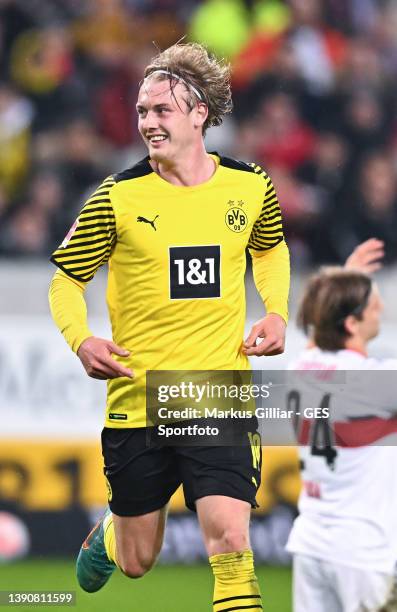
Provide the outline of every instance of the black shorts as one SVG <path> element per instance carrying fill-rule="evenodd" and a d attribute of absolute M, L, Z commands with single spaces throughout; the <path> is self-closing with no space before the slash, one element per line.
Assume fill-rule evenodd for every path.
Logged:
<path fill-rule="evenodd" d="M 117 429 L 105 427 L 102 432 L 102 452 L 104 459 L 104 473 L 107 480 L 110 510 L 120 516 L 138 516 L 160 509 L 166 505 L 177 488 L 182 483 L 186 506 L 195 512 L 195 500 L 208 495 L 221 495 L 246 501 L 253 507 L 257 507 L 256 494 L 260 484 L 261 472 L 261 446 L 260 437 L 257 431 L 257 420 L 253 418 L 252 432 L 249 425 L 238 445 L 230 446 L 182 446 L 156 441 L 148 444 L 148 428 Z"/>

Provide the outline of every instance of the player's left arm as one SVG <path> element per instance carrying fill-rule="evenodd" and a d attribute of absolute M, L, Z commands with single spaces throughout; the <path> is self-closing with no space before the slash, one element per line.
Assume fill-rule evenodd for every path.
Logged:
<path fill-rule="evenodd" d="M 284 350 L 286 326 L 288 321 L 288 300 L 290 280 L 290 270 L 289 251 L 284 239 L 282 224 L 281 212 L 274 187 L 270 179 L 262 169 L 255 167 L 255 171 L 263 177 L 266 183 L 265 190 L 265 196 L 261 212 L 254 225 L 248 244 L 249 251 L 252 257 L 253 274 L 256 287 L 264 303 L 267 315 L 255 323 L 242 347 L 245 354 L 258 356 L 281 354 Z"/>

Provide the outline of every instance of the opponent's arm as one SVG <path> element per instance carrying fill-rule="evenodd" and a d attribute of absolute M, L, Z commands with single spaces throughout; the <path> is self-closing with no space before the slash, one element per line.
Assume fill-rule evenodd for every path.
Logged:
<path fill-rule="evenodd" d="M 347 259 L 344 265 L 345 268 L 350 269 L 357 270 L 366 274 L 371 274 L 382 267 L 382 260 L 385 254 L 384 247 L 384 242 L 375 238 L 371 238 L 359 244 L 353 251 Z"/>
<path fill-rule="evenodd" d="M 253 228 L 248 245 L 252 260 L 254 280 L 257 289 L 265 305 L 267 314 L 253 326 L 243 346 L 243 352 L 248 355 L 274 355 L 282 353 L 284 349 L 286 325 L 288 320 L 288 299 L 290 280 L 289 252 L 283 236 L 281 213 L 275 190 L 271 180 L 261 168 L 256 167 L 255 171 L 266 180 L 266 190 L 262 210 Z M 258 337 L 263 339 L 257 344 Z"/>

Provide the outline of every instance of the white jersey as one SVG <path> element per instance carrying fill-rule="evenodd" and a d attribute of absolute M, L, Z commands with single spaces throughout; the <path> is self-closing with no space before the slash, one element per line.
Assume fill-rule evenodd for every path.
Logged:
<path fill-rule="evenodd" d="M 350 350 L 328 352 L 313 348 L 304 351 L 290 369 L 297 370 L 313 370 L 310 379 L 297 384 L 294 399 L 299 402 L 300 415 L 304 406 L 329 406 L 332 424 L 324 438 L 324 427 L 319 420 L 298 419 L 298 432 L 303 485 L 299 501 L 299 515 L 294 524 L 287 545 L 289 551 L 357 568 L 389 573 L 393 570 L 397 557 L 397 375 L 389 370 L 397 370 L 397 360 L 376 360 Z M 332 410 L 333 397 L 339 385 L 325 383 L 329 372 L 335 372 L 346 378 L 344 388 L 344 401 Z M 317 375 L 322 379 L 317 386 L 313 380 Z M 322 434 L 319 445 L 314 439 Z"/>

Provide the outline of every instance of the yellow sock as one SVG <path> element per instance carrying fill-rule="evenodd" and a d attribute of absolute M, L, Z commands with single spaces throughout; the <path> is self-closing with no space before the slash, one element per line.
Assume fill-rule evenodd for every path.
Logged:
<path fill-rule="evenodd" d="M 109 514 L 104 520 L 104 543 L 106 552 L 109 559 L 115 563 L 119 567 L 117 562 L 116 555 L 116 542 L 113 518 L 112 514 Z"/>
<path fill-rule="evenodd" d="M 252 551 L 248 550 L 247 551 L 215 555 L 209 558 L 215 579 L 214 591 L 213 612 L 227 612 L 231 610 L 234 612 L 250 610 L 255 611 L 262 610 L 262 600 L 254 568 L 253 555 Z"/>

